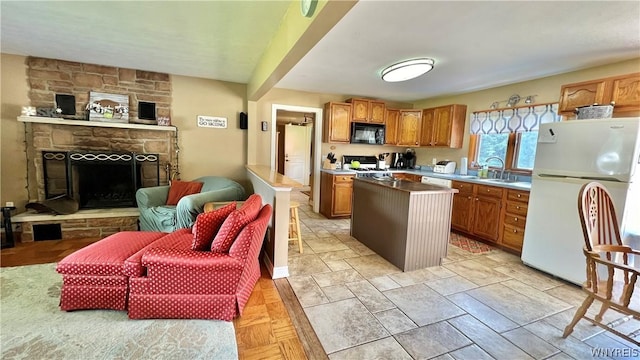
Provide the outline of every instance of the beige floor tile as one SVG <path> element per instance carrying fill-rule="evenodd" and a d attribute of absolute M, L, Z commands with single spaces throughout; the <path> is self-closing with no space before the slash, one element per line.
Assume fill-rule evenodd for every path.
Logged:
<path fill-rule="evenodd" d="M 326 353 L 331 354 L 338 351 L 343 350 L 384 338 L 389 336 L 389 334 L 369 311 L 356 299 L 347 299 L 339 301 L 311 307 L 303 308 L 316 333 Z"/>
<path fill-rule="evenodd" d="M 457 274 L 449 270 L 443 266 L 436 266 L 427 268 L 425 268 L 439 278 L 443 278 L 450 277 L 458 275 Z"/>
<path fill-rule="evenodd" d="M 333 271 L 338 271 L 343 270 L 352 269 L 351 267 L 346 261 L 342 260 L 334 260 L 330 261 L 325 261 L 325 264 Z"/>
<path fill-rule="evenodd" d="M 328 286 L 321 289 L 330 302 L 333 302 L 346 299 L 356 297 L 345 285 L 336 285 L 334 286 Z"/>
<path fill-rule="evenodd" d="M 348 270 L 343 270 L 331 272 L 312 275 L 320 287 L 323 287 L 337 285 L 364 280 L 364 278 L 356 271 L 352 269 L 346 269 Z"/>
<path fill-rule="evenodd" d="M 469 315 L 465 315 L 447 321 L 477 345 L 496 359 L 503 359 L 507 360 L 518 359 L 534 359 L 506 339 L 476 319 Z"/>
<path fill-rule="evenodd" d="M 346 284 L 349 289 L 363 304 L 370 312 L 374 313 L 395 308 L 395 305 L 373 286 L 368 281 L 364 280 L 362 281 L 354 282 Z"/>
<path fill-rule="evenodd" d="M 459 360 L 466 360 L 470 359 L 477 360 L 490 360 L 495 358 L 493 357 L 476 345 L 474 344 L 449 353 L 454 359 Z"/>
<path fill-rule="evenodd" d="M 439 293 L 444 296 L 449 295 L 467 290 L 472 289 L 477 287 L 477 285 L 461 277 L 456 275 L 451 277 L 443 278 L 436 279 L 425 282 L 425 284 Z"/>
<path fill-rule="evenodd" d="M 331 354 L 329 357 L 330 360 L 351 360 L 355 359 L 388 360 L 411 360 L 412 358 L 398 343 L 393 337 L 389 337 L 382 339 Z"/>
<path fill-rule="evenodd" d="M 459 331 L 445 321 L 421 327 L 398 334 L 394 336 L 403 348 L 415 359 L 427 359 L 448 353 L 471 344 L 471 341 Z"/>
<path fill-rule="evenodd" d="M 413 321 L 419 326 L 423 326 L 464 314 L 465 312 L 447 299 L 423 284 L 419 284 L 385 291 L 384 295 L 390 300 Z"/>
<path fill-rule="evenodd" d="M 309 275 L 305 275 L 301 276 L 292 276 L 287 279 L 297 298 L 302 307 L 312 306 L 329 302 L 328 299 L 312 277 Z"/>
<path fill-rule="evenodd" d="M 529 323 L 570 308 L 569 304 L 563 303 L 554 298 L 555 302 L 548 302 L 538 297 L 533 297 L 522 293 L 500 283 L 501 284 L 493 284 L 470 290 L 465 293 L 470 295 L 501 314 L 519 324 L 524 325 Z M 545 294 L 539 291 L 537 292 Z"/>
<path fill-rule="evenodd" d="M 379 290 L 377 291 L 384 291 L 397 288 L 401 286 L 390 278 L 389 276 L 382 276 L 374 278 L 368 279 L 369 282 Z"/>
<path fill-rule="evenodd" d="M 378 312 L 373 314 L 380 322 L 386 329 L 392 335 L 404 332 L 418 327 L 418 326 L 401 311 L 396 308 L 392 309 Z"/>
<path fill-rule="evenodd" d="M 412 270 L 414 271 L 401 272 L 389 275 L 391 279 L 402 286 L 407 286 L 426 282 L 427 281 L 440 278 L 432 272 L 427 269 Z"/>
<path fill-rule="evenodd" d="M 509 319 L 503 315 L 494 310 L 490 307 L 477 300 L 466 293 L 458 293 L 446 297 L 465 311 L 481 321 L 495 331 L 499 333 L 517 328 L 519 325 Z"/>
<path fill-rule="evenodd" d="M 401 272 L 402 271 L 377 254 L 372 254 L 363 256 L 344 259 L 348 263 L 365 278 L 368 279 Z"/>
<path fill-rule="evenodd" d="M 511 263 L 506 265 L 495 267 L 494 270 L 502 273 L 523 283 L 525 283 L 539 290 L 546 290 L 563 285 L 562 281 L 555 280 L 538 271 L 516 263 Z"/>
<path fill-rule="evenodd" d="M 345 245 L 338 239 L 332 236 L 328 237 L 324 237 L 312 239 L 305 239 L 305 242 L 312 248 L 315 253 L 331 252 L 336 251 L 347 250 L 350 248 Z"/>
<path fill-rule="evenodd" d="M 472 282 L 480 286 L 494 283 L 507 280 L 511 278 L 488 267 L 474 260 L 464 260 L 442 265 L 447 269 L 452 271 Z"/>
<path fill-rule="evenodd" d="M 537 359 L 544 359 L 553 355 L 560 353 L 560 350 L 543 340 L 524 328 L 519 328 L 502 333 L 503 336 L 531 356 Z"/>
<path fill-rule="evenodd" d="M 330 272 L 331 270 L 317 255 L 313 254 L 304 254 L 299 256 L 293 257 L 289 257 L 288 262 L 288 267 L 290 276 L 297 276 L 304 275 L 317 274 L 326 272 Z"/>
<path fill-rule="evenodd" d="M 359 257 L 360 255 L 350 249 L 345 250 L 326 252 L 318 254 L 318 255 L 323 261 L 327 262 L 327 261 L 347 259 L 348 258 Z"/>

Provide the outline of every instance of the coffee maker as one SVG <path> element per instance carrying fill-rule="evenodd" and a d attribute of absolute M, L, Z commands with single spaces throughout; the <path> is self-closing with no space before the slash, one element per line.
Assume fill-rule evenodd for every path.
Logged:
<path fill-rule="evenodd" d="M 391 168 L 396 169 L 405 169 L 406 167 L 406 162 L 403 153 L 390 153 L 391 159 Z"/>
<path fill-rule="evenodd" d="M 416 160 L 417 158 L 415 152 L 415 150 L 411 149 L 407 149 L 405 155 L 404 153 L 405 167 L 409 169 L 414 169 L 416 164 Z"/>

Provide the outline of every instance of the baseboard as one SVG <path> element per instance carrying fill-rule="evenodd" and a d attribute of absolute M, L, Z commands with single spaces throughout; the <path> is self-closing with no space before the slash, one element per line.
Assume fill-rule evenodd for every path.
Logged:
<path fill-rule="evenodd" d="M 271 262 L 269 258 L 265 253 L 263 256 L 263 261 L 266 267 L 270 274 L 272 279 L 285 278 L 289 276 L 288 270 L 288 266 L 281 267 L 275 268 L 273 264 Z"/>

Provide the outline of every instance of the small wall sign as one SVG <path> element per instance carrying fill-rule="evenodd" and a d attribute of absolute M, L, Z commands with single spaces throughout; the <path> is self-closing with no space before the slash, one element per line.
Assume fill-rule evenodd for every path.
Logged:
<path fill-rule="evenodd" d="M 198 127 L 224 128 L 227 128 L 227 118 L 223 117 L 203 116 L 198 115 L 200 116 L 197 116 L 197 123 Z"/>

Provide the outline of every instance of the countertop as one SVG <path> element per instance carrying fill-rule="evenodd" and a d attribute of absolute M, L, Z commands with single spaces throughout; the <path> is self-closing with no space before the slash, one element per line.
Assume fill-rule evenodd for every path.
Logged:
<path fill-rule="evenodd" d="M 272 170 L 269 166 L 253 165 L 246 165 L 246 169 L 250 171 L 273 187 L 298 188 L 303 186 L 303 185 L 287 177 Z"/>
<path fill-rule="evenodd" d="M 432 194 L 453 193 L 457 193 L 458 190 L 430 184 L 425 184 L 402 179 L 394 180 L 378 178 L 355 178 L 354 181 L 360 181 L 401 191 L 415 193 L 427 193 Z"/>
<path fill-rule="evenodd" d="M 392 169 L 388 171 L 393 174 L 396 173 L 402 173 L 446 179 L 493 186 L 521 190 L 530 191 L 531 187 L 531 183 L 528 181 L 505 182 L 495 181 L 498 179 L 492 179 L 478 178 L 477 176 L 469 175 L 449 174 L 435 173 L 431 171 L 411 169 L 404 169 L 400 170 Z M 357 172 L 353 170 L 335 169 L 337 170 L 322 169 L 321 171 L 334 175 L 355 175 Z"/>

